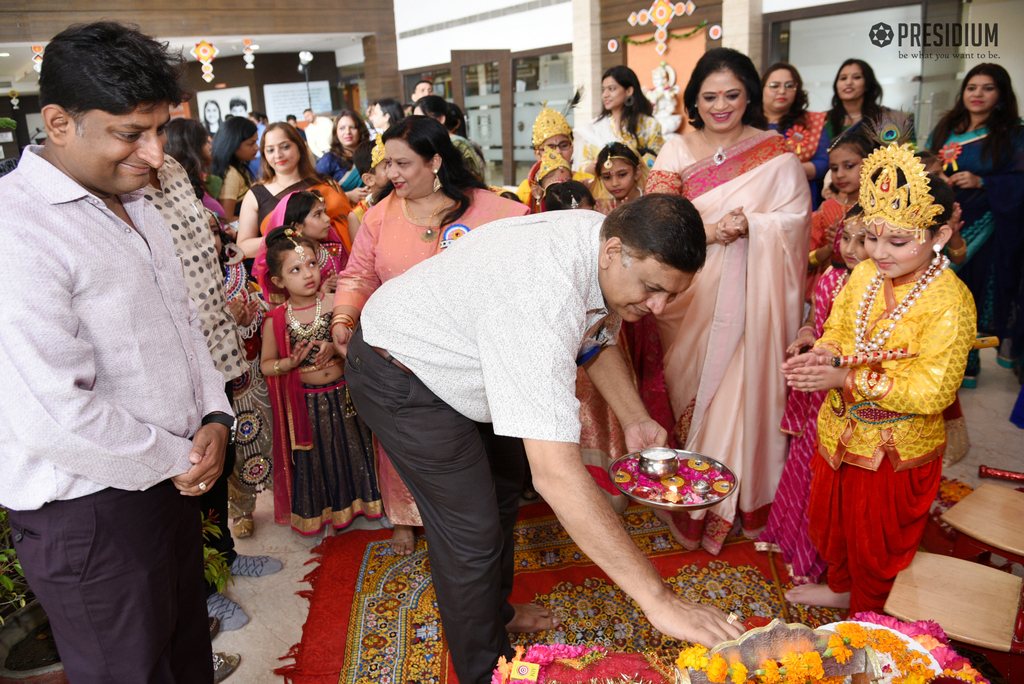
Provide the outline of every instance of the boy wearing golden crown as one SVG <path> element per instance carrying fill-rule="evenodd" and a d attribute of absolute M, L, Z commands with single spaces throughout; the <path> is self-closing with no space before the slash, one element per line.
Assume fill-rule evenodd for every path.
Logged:
<path fill-rule="evenodd" d="M 948 267 L 950 261 L 940 252 L 952 235 L 941 206 L 936 204 L 924 166 L 908 145 L 891 144 L 870 154 L 862 163 L 860 195 L 869 258 L 856 267 L 835 302 L 823 334 L 811 352 L 786 361 L 781 368 L 792 390 L 809 391 L 830 390 L 818 418 L 818 458 L 813 459 L 809 511 L 811 540 L 828 564 L 828 585 L 802 585 L 787 592 L 788 601 L 849 608 L 851 613 L 882 610 L 896 574 L 909 565 L 922 538 L 928 512 L 938 490 L 946 436 L 942 412 L 954 401 L 976 333 L 976 306 L 968 289 Z"/>
<path fill-rule="evenodd" d="M 364 186 L 368 188 L 370 193 L 358 203 L 348 215 L 348 221 L 350 240 L 354 241 L 366 211 L 373 205 L 374 193 L 387 183 L 386 170 L 382 162 L 385 155 L 385 147 L 381 135 L 377 134 L 374 142 L 365 141 L 358 146 L 353 155 L 353 162 L 361 176 Z"/>
<path fill-rule="evenodd" d="M 532 191 L 540 182 L 538 175 L 546 152 L 555 152 L 571 165 L 574 150 L 572 129 L 563 115 L 555 110 L 545 107 L 535 120 L 532 133 L 532 143 L 537 161 L 530 170 L 527 177 L 520 185 L 516 193 L 522 202 L 530 206 L 533 211 L 538 211 L 534 204 L 540 205 Z M 594 177 L 590 174 L 576 171 L 571 178 L 588 184 Z"/>

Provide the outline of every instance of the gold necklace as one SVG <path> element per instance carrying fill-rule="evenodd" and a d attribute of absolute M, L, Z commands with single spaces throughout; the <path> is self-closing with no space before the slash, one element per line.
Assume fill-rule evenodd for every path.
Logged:
<path fill-rule="evenodd" d="M 426 231 L 420 236 L 423 241 L 428 243 L 434 240 L 438 233 L 431 225 L 438 210 L 447 203 L 448 198 L 444 197 L 441 202 L 437 205 L 426 220 L 429 222 Z M 404 210 L 408 218 L 413 222 L 425 220 L 423 217 L 416 217 L 413 213 L 406 197 L 402 199 Z"/>

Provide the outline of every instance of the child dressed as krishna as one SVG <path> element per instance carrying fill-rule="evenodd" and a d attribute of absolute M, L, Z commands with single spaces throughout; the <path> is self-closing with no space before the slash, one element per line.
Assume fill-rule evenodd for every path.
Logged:
<path fill-rule="evenodd" d="M 953 199 L 938 177 L 930 177 L 909 145 L 893 143 L 870 154 L 862 163 L 860 197 L 866 231 L 866 249 L 870 258 L 857 266 L 837 298 L 822 335 L 811 352 L 794 357 L 781 366 L 791 388 L 804 391 L 830 390 L 818 418 L 818 456 L 812 460 L 812 479 L 809 506 L 810 538 L 828 564 L 827 585 L 804 584 L 788 592 L 787 599 L 803 603 L 850 608 L 850 612 L 881 611 L 897 573 L 909 565 L 923 537 L 928 512 L 939 486 L 946 435 L 942 412 L 954 401 L 975 336 L 977 319 L 974 300 L 966 286 L 949 268 L 949 259 L 940 253 L 952 234 L 947 222 Z M 947 208 L 935 201 L 941 189 L 950 196 Z"/>

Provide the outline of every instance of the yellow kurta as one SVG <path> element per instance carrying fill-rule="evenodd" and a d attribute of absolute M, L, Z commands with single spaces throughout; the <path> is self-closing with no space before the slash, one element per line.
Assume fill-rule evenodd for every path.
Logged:
<path fill-rule="evenodd" d="M 887 455 L 896 471 L 916 467 L 942 456 L 947 441 L 942 413 L 954 401 L 964 373 L 967 357 L 975 339 L 977 318 L 974 300 L 967 287 L 949 268 L 941 273 L 895 326 L 884 348 L 889 349 L 907 348 L 918 353 L 918 357 L 851 368 L 842 390 L 831 389 L 820 411 L 818 423 L 819 452 L 835 470 L 844 462 L 875 471 Z M 856 312 L 877 271 L 872 261 L 867 260 L 858 265 L 837 298 L 816 347 L 824 347 L 837 355 L 854 354 Z M 865 339 L 872 339 L 877 322 L 898 306 L 916 284 L 917 274 L 908 279 L 886 280 L 879 289 L 869 316 Z"/>

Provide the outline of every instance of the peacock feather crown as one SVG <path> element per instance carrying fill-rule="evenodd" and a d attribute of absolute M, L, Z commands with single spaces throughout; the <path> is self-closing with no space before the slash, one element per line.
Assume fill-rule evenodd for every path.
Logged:
<path fill-rule="evenodd" d="M 930 183 L 923 164 L 909 144 L 899 145 L 892 143 L 885 147 L 877 149 L 865 158 L 862 165 L 859 200 L 864 212 L 863 221 L 867 226 L 872 226 L 878 236 L 882 233 L 884 224 L 888 223 L 899 231 L 912 234 L 919 242 L 923 242 L 927 229 L 933 225 L 935 217 L 942 213 L 942 207 L 935 203 L 930 191 Z M 904 182 L 900 184 L 899 171 L 904 175 Z"/>

